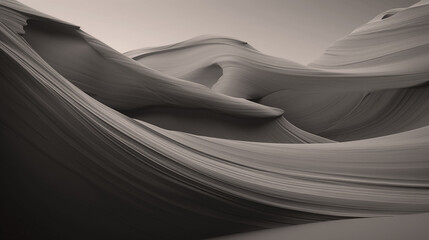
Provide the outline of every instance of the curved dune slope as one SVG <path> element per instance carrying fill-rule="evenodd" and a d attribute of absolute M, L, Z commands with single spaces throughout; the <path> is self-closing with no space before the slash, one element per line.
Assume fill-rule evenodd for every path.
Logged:
<path fill-rule="evenodd" d="M 363 139 L 401 132 L 425 126 L 429 120 L 427 83 L 429 76 L 428 67 L 429 53 L 428 45 L 429 25 L 428 5 L 423 2 L 405 9 L 394 9 L 380 15 L 348 36 L 336 42 L 315 63 L 305 66 L 285 60 L 265 55 L 255 50 L 245 42 L 222 37 L 200 37 L 179 43 L 158 48 L 134 50 L 125 54 L 142 64 L 179 78 L 204 85 L 219 93 L 244 98 L 258 102 L 264 105 L 273 106 L 284 110 L 284 117 L 293 124 L 306 131 L 338 141 Z"/>
<path fill-rule="evenodd" d="M 409 239 L 422 240 L 426 239 L 429 234 L 426 222 L 429 220 L 429 214 L 424 214 L 390 217 L 384 217 L 368 219 L 359 219 L 334 221 L 297 226 L 268 230 L 218 238 L 220 240 L 240 240 L 238 239 L 253 240 L 263 239 L 267 240 L 284 239 L 286 238 L 291 240 L 298 239 L 340 240 L 345 239 L 385 239 L 396 240 Z M 379 231 L 382 229 L 390 229 L 387 231 Z"/>
<path fill-rule="evenodd" d="M 120 54 L 76 27 L 40 13 L 17 2 L 0 1 L 0 116 L 2 179 L 2 221 L 5 235 L 13 238 L 76 239 L 197 239 L 275 227 L 346 218 L 371 218 L 357 220 L 362 227 L 378 221 L 376 217 L 389 216 L 400 221 L 423 221 L 428 216 L 415 214 L 429 211 L 429 127 L 428 50 L 422 47 L 429 42 L 429 4 L 422 2 L 409 8 L 391 11 L 361 27 L 345 38 L 335 43 L 320 59 L 308 67 L 262 54 L 244 42 L 220 37 L 201 37 L 172 45 Z M 317 231 L 330 231 L 351 220 L 299 226 Z M 382 220 L 383 232 L 396 224 Z M 390 43 L 382 49 L 377 44 L 387 39 Z M 358 48 L 365 48 L 355 56 L 347 55 Z M 427 228 L 427 222 L 416 227 L 421 230 Z"/>

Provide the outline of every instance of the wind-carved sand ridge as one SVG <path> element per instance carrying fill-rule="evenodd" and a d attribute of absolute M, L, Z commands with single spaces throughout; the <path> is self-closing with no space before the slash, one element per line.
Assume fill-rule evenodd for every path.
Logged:
<path fill-rule="evenodd" d="M 334 232 L 326 239 L 356 238 L 370 226 L 379 227 L 377 231 L 365 231 L 365 238 L 390 239 L 425 239 L 429 234 L 429 110 L 429 1 L 422 1 L 408 8 L 388 10 L 333 44 L 319 59 L 307 66 L 262 54 L 245 42 L 225 37 L 205 36 L 166 46 L 119 53 L 75 26 L 43 14 L 14 1 L 2 1 L 0 8 L 0 91 L 2 151 L 2 172 L 3 220 L 6 235 L 24 238 L 103 239 L 197 239 L 278 227 L 282 228 L 231 238 L 276 238 L 289 235 L 291 239 L 310 238 L 319 239 L 317 232 Z M 343 233 L 338 228 L 354 228 Z"/>

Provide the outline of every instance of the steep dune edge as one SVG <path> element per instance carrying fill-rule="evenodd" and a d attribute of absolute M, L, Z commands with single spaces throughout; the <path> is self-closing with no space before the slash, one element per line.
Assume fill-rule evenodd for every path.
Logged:
<path fill-rule="evenodd" d="M 290 61 L 265 55 L 255 50 L 248 43 L 224 37 L 210 36 L 199 37 L 176 44 L 161 47 L 136 50 L 124 53 L 142 64 L 182 79 L 203 84 L 215 91 L 232 96 L 245 98 L 266 105 L 284 109 L 283 117 L 294 125 L 308 132 L 337 141 L 350 141 L 393 134 L 425 126 L 429 123 L 428 100 L 425 96 L 429 94 L 427 86 L 429 75 L 428 68 L 429 53 L 428 45 L 429 29 L 428 4 L 422 2 L 408 8 L 394 9 L 381 14 L 368 23 L 358 28 L 348 36 L 337 41 L 315 62 L 306 67 Z"/>
<path fill-rule="evenodd" d="M 268 78 L 265 83 L 269 89 L 239 88 L 250 81 L 262 87 L 261 78 L 246 78 L 250 76 L 283 76 L 286 70 L 267 67 L 257 70 L 246 59 L 240 64 L 250 71 L 231 71 L 237 76 L 244 74 L 244 78 L 236 77 L 232 86 L 227 78 L 216 83 L 213 89 L 148 68 L 116 52 L 72 25 L 61 23 L 13 1 L 4 1 L 0 10 L 0 79 L 0 114 L 2 181 L 2 220 L 6 221 L 5 234 L 14 237 L 56 239 L 115 239 L 119 238 L 196 239 L 282 226 L 345 218 L 393 216 L 429 212 L 429 128 L 426 121 L 427 98 L 424 74 L 394 75 L 337 72 L 298 66 L 294 71 L 302 73 L 299 78 L 281 81 Z M 333 132 L 333 137 L 367 138 L 346 132 L 354 129 L 341 121 L 347 117 L 354 119 L 350 125 L 381 118 L 377 109 L 394 108 L 385 118 L 415 113 L 410 119 L 399 118 L 384 126 L 392 129 L 390 136 L 378 131 L 377 124 L 369 124 L 379 137 L 347 142 L 333 142 L 295 127 L 284 118 L 276 118 L 283 111 L 256 103 L 270 104 L 283 96 L 270 95 L 272 89 L 289 84 L 304 98 L 320 92 L 320 106 L 338 107 L 345 115 L 329 112 L 336 125 L 345 128 L 337 133 Z M 163 128 L 148 123 L 140 112 L 127 112 L 161 105 L 172 109 L 163 114 L 175 119 L 178 111 L 184 121 L 195 118 L 195 109 L 247 119 L 271 120 L 274 126 L 255 134 L 254 142 L 228 139 L 227 131 L 221 132 L 224 138 L 185 133 L 168 124 Z M 284 127 L 283 133 L 274 137 L 266 136 L 266 140 L 282 138 L 295 144 L 260 142 L 260 134 L 276 134 L 279 127 Z M 161 120 L 159 108 L 150 114 L 155 124 Z M 236 129 L 234 119 L 228 127 L 234 128 L 234 138 L 245 134 Z M 245 98 L 260 96 L 255 102 L 237 98 L 236 93 L 242 93 Z M 329 222 L 320 229 L 328 230 L 343 225 Z M 362 120 L 355 113 L 368 111 L 372 113 Z M 311 114 L 311 104 L 295 100 L 300 107 L 307 105 Z M 208 121 L 188 131 L 211 126 Z M 318 131 L 336 129 L 325 123 Z M 252 54 L 260 54 L 249 47 L 240 48 Z M 396 103 L 398 94 L 408 101 Z M 378 219 L 361 219 L 366 225 Z M 186 108 L 192 113 L 188 116 L 180 108 Z M 227 122 L 223 116 L 215 124 Z M 231 96 L 225 95 L 222 89 L 230 91 Z M 401 128 L 406 122 L 412 129 Z M 229 51 L 236 52 L 234 43 Z M 344 99 L 342 104 L 331 103 Z M 357 91 L 348 98 L 349 91 Z M 309 141 L 314 144 L 296 144 Z M 397 14 L 384 19 L 393 19 Z"/>
<path fill-rule="evenodd" d="M 224 119 L 237 118 L 234 124 L 245 124 L 247 119 L 269 123 L 262 127 L 274 133 L 274 128 L 279 132 L 271 139 L 255 132 L 249 139 L 245 133 L 235 137 L 231 135 L 232 139 L 260 141 L 297 143 L 308 142 L 332 142 L 329 140 L 303 131 L 288 123 L 284 125 L 285 120 L 272 120 L 283 111 L 241 99 L 229 97 L 221 94 L 217 94 L 201 85 L 191 83 L 170 77 L 140 65 L 116 52 L 82 31 L 53 22 L 47 22 L 36 18 L 36 20 L 30 19 L 24 29 L 23 36 L 26 41 L 48 64 L 82 90 L 99 101 L 111 107 L 124 113 L 141 112 L 147 107 L 172 106 L 194 109 L 194 115 L 198 116 L 199 109 L 207 109 L 216 111 L 225 116 L 217 119 L 219 127 L 227 123 Z M 228 137 L 228 135 L 214 133 L 216 137 Z M 191 133 L 200 133 L 191 129 Z"/>

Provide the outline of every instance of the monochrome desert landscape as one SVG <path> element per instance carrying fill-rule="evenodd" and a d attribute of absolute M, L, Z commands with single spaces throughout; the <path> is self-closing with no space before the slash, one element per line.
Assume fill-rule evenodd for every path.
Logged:
<path fill-rule="evenodd" d="M 321 56 L 307 65 L 262 53 L 245 40 L 213 35 L 205 35 L 158 47 L 147 47 L 120 53 L 73 24 L 40 12 L 14 0 L 0 0 L 0 97 L 2 233 L 5 239 L 202 239 L 206 238 L 233 239 L 429 239 L 429 1 L 423 0 L 412 5 L 383 12 L 335 42 Z"/>

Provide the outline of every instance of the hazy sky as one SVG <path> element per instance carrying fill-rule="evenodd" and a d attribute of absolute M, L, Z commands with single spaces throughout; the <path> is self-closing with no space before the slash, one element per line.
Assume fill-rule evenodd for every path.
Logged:
<path fill-rule="evenodd" d="M 346 35 L 358 26 L 365 23 L 383 11 L 394 8 L 409 6 L 418 0 L 19 0 L 23 3 L 38 10 L 58 18 L 80 26 L 85 31 L 121 52 L 143 47 L 158 46 L 182 41 L 202 34 L 214 34 L 232 37 L 245 41 L 264 53 L 289 59 L 303 63 L 307 63 L 319 56 L 333 41 Z"/>

